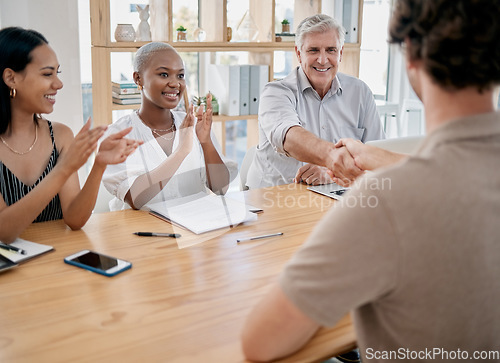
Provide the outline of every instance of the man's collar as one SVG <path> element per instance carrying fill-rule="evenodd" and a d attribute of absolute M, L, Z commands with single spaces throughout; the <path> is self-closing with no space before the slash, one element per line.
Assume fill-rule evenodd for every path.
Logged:
<path fill-rule="evenodd" d="M 433 150 L 441 144 L 462 140 L 478 138 L 496 135 L 500 135 L 500 111 L 490 113 L 473 115 L 448 122 L 440 126 L 430 133 L 422 144 L 418 151 L 418 154 L 423 155 L 432 155 Z"/>
<path fill-rule="evenodd" d="M 301 66 L 298 66 L 297 73 L 300 85 L 301 92 L 303 92 L 308 88 L 314 89 L 310 83 L 306 75 Z M 330 92 L 332 95 L 337 94 L 340 89 L 340 93 L 342 93 L 342 87 L 339 79 L 338 78 L 338 73 L 333 80 L 331 85 Z"/>
<path fill-rule="evenodd" d="M 340 89 L 340 93 L 342 93 L 342 86 L 338 77 L 338 73 L 337 73 L 332 83 L 331 89 L 331 93 L 334 94 L 338 93 Z"/>
<path fill-rule="evenodd" d="M 301 90 L 301 92 L 303 92 L 308 88 L 313 88 L 303 70 L 301 66 L 298 66 L 297 69 L 297 77 L 298 77 Z"/>

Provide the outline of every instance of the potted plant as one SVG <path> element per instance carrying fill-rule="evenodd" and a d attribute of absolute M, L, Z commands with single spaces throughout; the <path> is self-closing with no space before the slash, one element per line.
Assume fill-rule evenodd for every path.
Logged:
<path fill-rule="evenodd" d="M 210 93 L 212 96 L 212 105 L 213 115 L 218 115 L 219 113 L 219 107 L 218 100 L 210 91 Z M 205 100 L 206 102 L 206 98 L 205 96 Z"/>
<path fill-rule="evenodd" d="M 219 113 L 219 106 L 217 98 L 212 94 L 214 93 L 208 92 L 211 94 L 212 98 L 212 114 L 214 115 L 218 115 Z M 193 104 L 197 106 L 206 105 L 206 96 L 194 96 L 192 100 Z"/>
<path fill-rule="evenodd" d="M 177 41 L 187 41 L 187 29 L 183 26 L 181 25 L 176 29 L 177 33 Z"/>
<path fill-rule="evenodd" d="M 290 24 L 288 20 L 287 19 L 283 19 L 281 23 L 282 25 L 282 33 L 290 33 Z"/>

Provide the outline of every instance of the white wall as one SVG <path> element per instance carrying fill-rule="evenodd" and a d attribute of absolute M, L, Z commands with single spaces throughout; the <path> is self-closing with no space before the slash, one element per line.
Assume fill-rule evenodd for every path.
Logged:
<path fill-rule="evenodd" d="M 54 112 L 46 117 L 50 120 L 61 122 L 71 127 L 75 134 L 83 125 L 82 112 L 82 102 L 80 68 L 78 13 L 78 0 L 0 0 L 0 27 L 17 26 L 34 29 L 42 33 L 48 40 L 50 46 L 56 51 L 62 72 L 60 76 L 64 86 L 57 96 Z"/>
<path fill-rule="evenodd" d="M 80 59 L 81 83 L 92 83 L 91 52 L 91 42 L 90 19 L 90 4 L 89 0 L 78 0 L 78 5 L 79 27 L 78 26 L 80 49 Z"/>

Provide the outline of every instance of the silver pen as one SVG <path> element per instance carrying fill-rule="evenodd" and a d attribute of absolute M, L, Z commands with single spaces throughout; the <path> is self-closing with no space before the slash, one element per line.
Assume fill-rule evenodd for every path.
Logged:
<path fill-rule="evenodd" d="M 266 238 L 283 235 L 283 232 L 279 232 L 279 233 L 270 234 L 258 236 L 253 237 L 243 238 L 237 239 L 237 242 L 240 242 L 254 240 Z"/>

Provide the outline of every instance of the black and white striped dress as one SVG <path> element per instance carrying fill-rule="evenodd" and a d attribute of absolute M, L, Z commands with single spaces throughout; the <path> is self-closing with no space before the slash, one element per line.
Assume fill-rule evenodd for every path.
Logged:
<path fill-rule="evenodd" d="M 26 185 L 22 182 L 0 161 L 0 192 L 7 206 L 10 206 L 28 194 L 32 190 L 46 177 L 56 164 L 59 155 L 55 144 L 51 122 L 47 121 L 49 126 L 53 149 L 48 163 L 44 171 L 35 183 L 31 186 Z M 56 195 L 34 221 L 35 222 L 41 222 L 60 219 L 63 218 L 59 195 Z"/>

